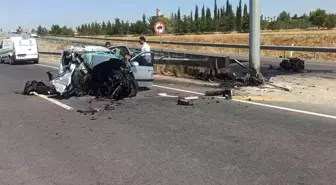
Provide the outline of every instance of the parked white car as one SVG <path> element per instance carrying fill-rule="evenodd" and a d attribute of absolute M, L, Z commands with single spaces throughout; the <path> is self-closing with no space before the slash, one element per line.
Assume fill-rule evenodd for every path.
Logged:
<path fill-rule="evenodd" d="M 39 61 L 39 56 L 37 46 L 36 39 L 33 38 L 25 39 L 22 37 L 19 36 L 15 37 L 10 37 L 9 39 L 5 39 L 1 41 L 0 46 L 0 63 L 4 63 L 6 62 L 12 65 L 18 62 L 24 62 L 33 61 L 34 63 L 38 63 Z"/>

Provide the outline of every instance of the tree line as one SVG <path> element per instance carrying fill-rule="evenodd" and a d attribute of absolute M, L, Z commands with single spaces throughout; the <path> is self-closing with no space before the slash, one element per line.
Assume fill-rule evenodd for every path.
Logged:
<path fill-rule="evenodd" d="M 193 34 L 211 32 L 230 32 L 234 31 L 241 32 L 249 32 L 249 16 L 248 7 L 245 3 L 243 6 L 241 0 L 235 10 L 233 8 L 231 3 L 227 0 L 225 5 L 219 7 L 216 0 L 215 0 L 213 9 L 203 6 L 199 9 L 198 5 L 191 11 L 189 15 L 181 15 L 180 8 L 178 8 L 177 12 L 171 14 L 169 18 L 165 17 L 157 17 L 155 16 L 147 17 L 144 13 L 141 19 L 133 23 L 116 18 L 112 21 L 95 22 L 82 24 L 76 28 L 78 35 L 109 35 L 150 34 L 154 34 L 153 27 L 156 21 L 163 21 L 166 26 L 166 33 L 181 34 Z M 320 9 L 316 9 L 308 14 L 298 15 L 297 14 L 291 15 L 289 12 L 283 11 L 278 16 L 270 17 L 261 16 L 261 29 L 264 30 L 297 29 L 307 29 L 313 27 L 331 29 L 336 28 L 336 14 L 328 13 L 324 10 Z M 66 26 L 52 25 L 49 30 L 41 26 L 37 27 L 37 33 L 41 35 L 51 34 L 52 35 L 74 35 L 74 30 Z"/>

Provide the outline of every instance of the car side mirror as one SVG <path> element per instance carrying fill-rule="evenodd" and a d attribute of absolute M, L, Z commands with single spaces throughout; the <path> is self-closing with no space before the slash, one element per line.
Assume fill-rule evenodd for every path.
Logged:
<path fill-rule="evenodd" d="M 133 67 L 139 66 L 139 63 L 135 61 L 133 61 L 132 63 L 131 61 L 131 66 L 135 66 Z"/>

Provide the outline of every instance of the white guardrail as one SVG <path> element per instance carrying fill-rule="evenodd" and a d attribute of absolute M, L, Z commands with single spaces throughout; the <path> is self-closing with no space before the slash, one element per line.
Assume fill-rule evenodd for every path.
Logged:
<path fill-rule="evenodd" d="M 286 51 L 294 51 L 309 52 L 313 52 L 314 54 L 314 59 L 316 59 L 316 53 L 336 53 L 336 47 L 316 47 L 294 46 L 285 46 L 265 45 L 261 45 L 260 48 L 262 50 L 267 50 L 284 51 L 284 55 Z M 148 41 L 149 44 L 159 44 L 161 43 L 167 45 L 191 46 L 213 47 L 224 48 L 233 48 L 237 49 L 239 54 L 239 49 L 249 49 L 249 45 L 247 44 L 233 44 L 213 43 L 191 42 L 187 42 L 165 41 Z M 88 37 L 79 36 L 75 37 L 70 37 L 70 38 L 91 39 L 108 41 L 123 42 L 132 42 L 136 43 L 140 42 L 138 40 L 122 39 L 111 38 L 93 37 Z"/>

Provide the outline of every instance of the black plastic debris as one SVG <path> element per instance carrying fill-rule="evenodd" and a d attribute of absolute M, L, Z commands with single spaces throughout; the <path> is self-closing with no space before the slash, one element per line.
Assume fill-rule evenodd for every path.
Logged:
<path fill-rule="evenodd" d="M 76 111 L 79 113 L 85 114 L 83 115 L 89 114 L 93 115 L 99 112 L 99 109 L 94 109 L 82 110 L 80 109 Z"/>
<path fill-rule="evenodd" d="M 113 104 L 107 104 L 104 106 L 104 110 L 115 110 L 115 106 L 114 108 Z"/>
<path fill-rule="evenodd" d="M 222 90 L 206 91 L 205 94 L 205 96 L 222 96 L 226 98 L 227 99 L 232 99 L 233 94 L 233 90 L 231 89 L 224 89 Z"/>
<path fill-rule="evenodd" d="M 178 99 L 177 104 L 177 105 L 188 106 L 193 106 L 194 105 L 191 101 L 183 99 Z"/>
<path fill-rule="evenodd" d="M 284 59 L 280 64 L 280 68 L 287 71 L 299 72 L 303 72 L 305 68 L 305 62 L 302 60 L 298 58 L 287 58 L 289 59 Z"/>
<path fill-rule="evenodd" d="M 26 83 L 23 91 L 22 94 L 27 95 L 31 95 L 32 92 L 35 92 L 39 94 L 47 95 L 51 95 L 56 93 L 56 91 L 52 86 L 48 86 L 42 82 L 41 81 L 31 80 L 32 81 L 27 81 Z"/>

